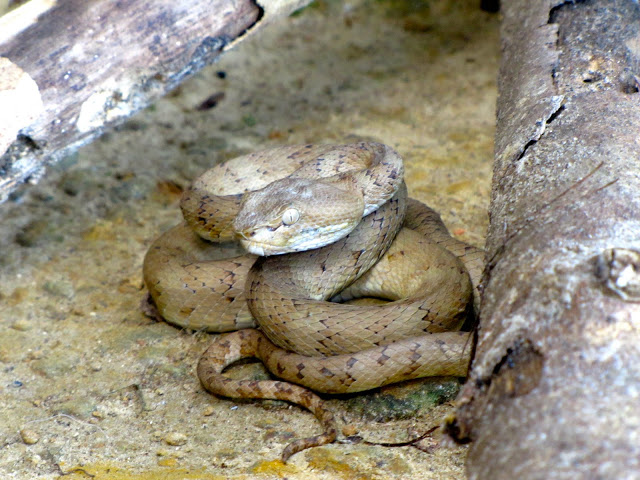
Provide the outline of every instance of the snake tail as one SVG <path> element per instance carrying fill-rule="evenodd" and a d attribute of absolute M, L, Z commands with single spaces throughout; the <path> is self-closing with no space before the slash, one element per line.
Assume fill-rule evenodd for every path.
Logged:
<path fill-rule="evenodd" d="M 327 407 L 323 400 L 308 389 L 287 382 L 266 380 L 234 380 L 223 375 L 224 369 L 236 361 L 247 358 L 257 358 L 264 361 L 262 353 L 274 347 L 270 344 L 265 351 L 265 343 L 270 343 L 262 333 L 254 329 L 245 329 L 218 336 L 201 357 L 197 369 L 198 376 L 205 389 L 217 395 L 233 398 L 250 398 L 283 400 L 302 406 L 314 414 L 324 428 L 324 432 L 318 435 L 294 441 L 283 450 L 281 459 L 285 464 L 292 455 L 306 449 L 334 442 L 337 436 L 337 430 L 333 413 Z"/>

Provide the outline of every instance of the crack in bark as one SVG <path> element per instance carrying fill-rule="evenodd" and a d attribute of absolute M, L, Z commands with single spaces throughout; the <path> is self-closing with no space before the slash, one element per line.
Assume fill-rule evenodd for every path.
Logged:
<path fill-rule="evenodd" d="M 516 161 L 521 160 L 526 155 L 527 151 L 541 139 L 544 135 L 546 131 L 546 126 L 551 124 L 565 109 L 565 106 L 562 102 L 557 109 L 550 113 L 546 120 L 542 123 L 541 121 L 535 123 L 542 125 L 542 128 L 536 138 L 531 139 L 526 143 Z"/>

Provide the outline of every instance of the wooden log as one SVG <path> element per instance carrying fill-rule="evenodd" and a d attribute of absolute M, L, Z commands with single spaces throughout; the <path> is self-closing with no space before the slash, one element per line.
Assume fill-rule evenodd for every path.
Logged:
<path fill-rule="evenodd" d="M 484 292 L 476 353 L 469 379 L 460 395 L 457 417 L 448 424 L 450 433 L 460 441 L 472 441 L 466 465 L 470 479 L 640 479 L 640 4 L 624 0 L 569 2 L 541 0 L 513 0 L 503 3 L 503 57 L 499 79 L 498 122 Z"/>
<path fill-rule="evenodd" d="M 310 0 L 265 0 L 259 5 L 252 0 L 186 0 L 182 1 L 102 0 L 32 0 L 0 18 L 0 202 L 21 183 L 39 176 L 47 164 L 56 161 L 97 136 L 107 128 L 120 123 L 137 111 L 175 87 L 186 78 L 212 62 L 226 47 L 267 21 L 291 12 Z"/>

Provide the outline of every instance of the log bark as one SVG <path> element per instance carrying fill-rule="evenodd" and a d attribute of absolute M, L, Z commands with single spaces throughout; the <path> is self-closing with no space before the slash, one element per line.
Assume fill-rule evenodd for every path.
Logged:
<path fill-rule="evenodd" d="M 503 58 L 500 72 L 496 145 L 484 290 L 477 346 L 470 377 L 461 393 L 456 418 L 448 424 L 450 434 L 459 441 L 472 441 L 467 462 L 470 479 L 640 479 L 640 93 L 640 6 L 633 0 L 600 0 L 568 2 L 541 0 L 513 0 L 503 3 Z"/>
<path fill-rule="evenodd" d="M 35 179 L 42 174 L 44 166 L 61 158 L 97 136 L 107 128 L 117 124 L 175 87 L 186 78 L 212 62 L 224 49 L 266 21 L 288 13 L 310 0 L 265 0 L 259 5 L 252 0 L 187 0 L 183 1 L 101 0 L 33 0 L 0 18 L 0 202 L 22 182 Z"/>

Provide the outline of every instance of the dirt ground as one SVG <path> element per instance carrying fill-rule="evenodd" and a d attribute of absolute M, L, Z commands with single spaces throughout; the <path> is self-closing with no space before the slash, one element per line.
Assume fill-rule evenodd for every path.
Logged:
<path fill-rule="evenodd" d="M 178 329 L 146 317 L 139 307 L 146 295 L 141 276 L 142 259 L 153 238 L 179 221 L 178 198 L 191 179 L 216 162 L 263 147 L 296 143 L 345 142 L 366 138 L 390 144 L 404 156 L 409 193 L 438 210 L 454 235 L 482 247 L 486 230 L 493 146 L 499 17 L 479 10 L 479 1 L 323 0 L 245 40 L 216 63 L 147 110 L 49 170 L 40 183 L 13 195 L 0 209 L 0 477 L 8 479 L 237 479 L 260 478 L 317 479 L 463 479 L 465 447 L 441 445 L 437 437 L 414 448 L 339 443 L 299 453 L 286 466 L 275 461 L 289 440 L 320 432 L 312 414 L 280 402 L 240 402 L 211 396 L 202 389 L 193 369 L 212 336 Z M 328 399 L 346 429 L 374 442 L 402 442 L 437 425 L 449 411 L 459 383 L 456 379 L 437 379 L 343 399 Z M 260 366 L 249 364 L 236 369 L 235 375 L 255 375 Z"/>

